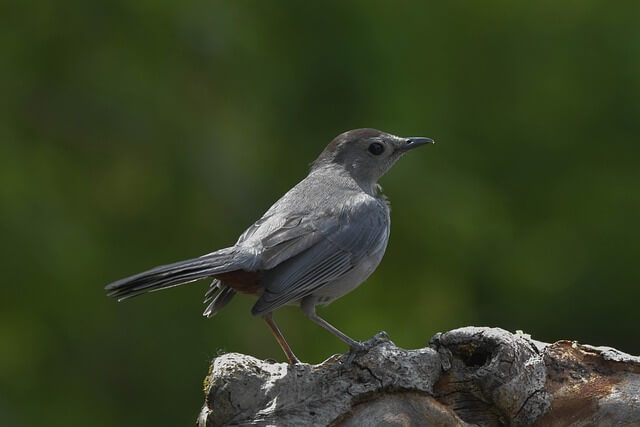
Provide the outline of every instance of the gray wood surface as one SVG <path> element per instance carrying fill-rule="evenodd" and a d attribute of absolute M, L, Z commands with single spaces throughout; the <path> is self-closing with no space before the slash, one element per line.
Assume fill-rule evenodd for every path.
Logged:
<path fill-rule="evenodd" d="M 466 327 L 435 335 L 427 347 L 415 350 L 398 349 L 383 332 L 367 342 L 367 349 L 356 354 L 337 355 L 318 365 L 274 363 L 233 352 L 213 359 L 210 373 L 205 380 L 205 402 L 197 421 L 198 426 L 242 425 L 277 426 L 329 425 L 342 426 L 465 426 L 538 425 L 543 426 L 640 425 L 640 359 L 607 347 L 595 347 L 565 340 L 550 344 L 537 341 L 522 333 L 513 334 L 498 328 Z"/>

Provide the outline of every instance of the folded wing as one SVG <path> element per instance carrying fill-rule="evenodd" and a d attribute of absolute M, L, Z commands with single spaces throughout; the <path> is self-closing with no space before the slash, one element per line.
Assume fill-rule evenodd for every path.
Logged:
<path fill-rule="evenodd" d="M 375 199 L 367 203 L 362 203 L 337 215 L 333 213 L 319 214 L 313 217 L 289 222 L 295 225 L 277 232 L 264 240 L 265 246 L 263 258 L 269 268 L 264 270 L 264 275 L 261 282 L 264 292 L 251 311 L 255 315 L 261 315 L 272 311 L 285 304 L 302 299 L 324 285 L 339 278 L 348 272 L 361 261 L 363 257 L 379 249 L 386 241 L 388 234 L 386 206 L 382 206 Z"/>

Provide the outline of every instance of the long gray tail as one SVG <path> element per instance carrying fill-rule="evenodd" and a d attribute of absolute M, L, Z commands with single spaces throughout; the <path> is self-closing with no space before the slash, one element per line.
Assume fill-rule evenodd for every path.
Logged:
<path fill-rule="evenodd" d="M 120 301 L 146 293 L 181 285 L 218 274 L 235 270 L 242 268 L 233 261 L 235 252 L 234 248 L 226 248 L 204 256 L 158 267 L 149 270 L 114 282 L 105 287 L 108 296 L 116 298 Z"/>

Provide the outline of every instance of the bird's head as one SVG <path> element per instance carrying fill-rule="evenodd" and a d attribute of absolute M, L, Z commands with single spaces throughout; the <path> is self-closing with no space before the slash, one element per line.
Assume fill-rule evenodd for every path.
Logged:
<path fill-rule="evenodd" d="M 407 152 L 422 145 L 435 143 L 432 139 L 421 137 L 400 137 L 371 128 L 363 128 L 348 131 L 341 134 L 332 140 L 312 165 L 312 170 L 323 167 L 338 166 L 345 169 L 357 182 L 372 186 L 388 171 L 399 158 Z"/>

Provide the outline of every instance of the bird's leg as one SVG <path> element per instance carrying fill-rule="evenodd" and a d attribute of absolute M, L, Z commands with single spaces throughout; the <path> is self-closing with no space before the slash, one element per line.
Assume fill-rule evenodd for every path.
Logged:
<path fill-rule="evenodd" d="M 364 349 L 365 345 L 362 343 L 351 338 L 320 317 L 316 313 L 316 299 L 312 296 L 308 296 L 303 299 L 301 303 L 301 308 L 304 314 L 308 316 L 313 321 L 327 330 L 336 336 L 350 347 L 350 349 L 355 351 Z"/>
<path fill-rule="evenodd" d="M 295 355 L 284 337 L 275 323 L 272 318 L 272 314 L 268 313 L 262 317 L 268 326 L 286 355 L 288 359 L 290 364 L 296 364 L 301 362 Z"/>

